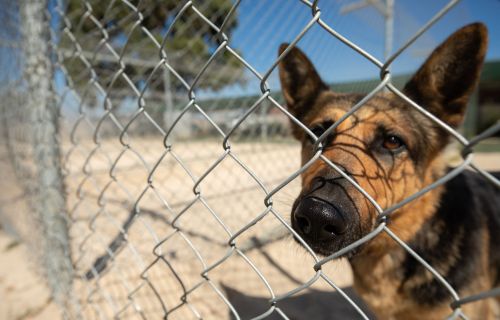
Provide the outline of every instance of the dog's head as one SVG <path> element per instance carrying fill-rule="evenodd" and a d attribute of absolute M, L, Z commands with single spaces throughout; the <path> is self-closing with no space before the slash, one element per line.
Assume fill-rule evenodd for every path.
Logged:
<path fill-rule="evenodd" d="M 382 208 L 387 208 L 403 200 L 438 178 L 444 169 L 441 154 L 449 139 L 448 133 L 441 127 L 420 113 L 401 98 L 391 93 L 379 93 L 337 127 L 323 142 L 323 156 L 339 167 L 373 197 Z M 318 159 L 302 173 L 302 191 L 294 203 L 291 215 L 291 225 L 316 253 L 328 255 L 366 235 L 376 224 L 377 212 L 371 203 L 349 182 L 322 159 Z M 483 63 L 487 44 L 487 31 L 483 24 L 475 23 L 458 30 L 436 49 L 406 85 L 403 93 L 453 128 L 458 127 L 462 122 L 468 100 L 474 89 Z M 322 80 L 307 57 L 298 48 L 292 48 L 279 64 L 279 72 L 283 94 L 289 111 L 318 137 L 362 98 L 361 94 L 344 94 L 332 92 Z M 302 144 L 302 164 L 306 163 L 316 152 L 313 148 L 315 140 L 297 125 L 292 123 L 293 134 Z M 412 222 L 411 217 L 404 218 L 401 210 L 392 216 L 391 223 L 395 229 L 420 221 L 421 217 Z M 417 206 L 411 210 L 417 215 L 424 215 Z M 285 43 L 280 49 L 280 54 L 288 47 Z M 421 206 L 425 206 L 425 197 L 419 200 Z"/>

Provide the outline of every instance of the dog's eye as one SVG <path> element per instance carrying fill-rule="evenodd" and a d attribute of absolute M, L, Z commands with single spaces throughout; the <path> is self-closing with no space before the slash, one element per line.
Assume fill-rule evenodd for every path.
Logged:
<path fill-rule="evenodd" d="M 402 150 L 405 146 L 405 144 L 403 140 L 399 137 L 395 135 L 389 135 L 384 138 L 384 140 L 382 146 L 386 149 L 390 151 L 395 152 Z"/>
<path fill-rule="evenodd" d="M 314 126 L 310 129 L 315 136 L 319 138 L 333 123 L 332 121 L 325 121 L 315 126 Z M 333 134 L 330 134 L 323 142 L 324 144 L 328 145 L 332 140 Z M 314 139 L 310 136 L 310 141 L 311 143 L 315 143 L 315 139 Z"/>
<path fill-rule="evenodd" d="M 326 128 L 325 129 L 322 125 L 318 125 L 316 126 L 311 129 L 312 133 L 317 137 L 319 137 L 325 132 Z"/>

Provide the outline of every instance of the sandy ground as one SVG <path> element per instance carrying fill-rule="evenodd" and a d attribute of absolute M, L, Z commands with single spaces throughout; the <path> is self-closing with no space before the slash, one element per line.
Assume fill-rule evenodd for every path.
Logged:
<path fill-rule="evenodd" d="M 28 249 L 25 244 L 19 242 L 7 234 L 4 230 L 0 230 L 0 319 L 4 320 L 45 319 L 59 319 L 61 316 L 57 307 L 52 301 L 50 297 L 50 293 L 44 282 L 34 271 L 33 261 L 30 261 Z"/>
<path fill-rule="evenodd" d="M 223 291 L 244 318 L 255 316 L 268 308 L 268 299 L 287 292 L 314 277 L 312 258 L 287 237 L 260 248 L 255 242 L 255 238 L 264 239 L 283 232 L 283 226 L 271 213 L 235 240 L 242 251 L 227 251 L 228 230 L 232 234 L 246 225 L 264 209 L 262 202 L 264 193 L 234 159 L 227 158 L 200 184 L 206 202 L 196 201 L 191 207 L 193 182 L 172 155 L 166 155 L 164 161 L 170 162 L 169 171 L 163 172 L 159 169 L 153 176 L 154 193 L 150 187 L 139 202 L 143 212 L 128 232 L 128 243 L 108 266 L 105 273 L 90 281 L 80 279 L 75 281 L 75 290 L 80 301 L 90 301 L 81 305 L 86 319 L 108 318 L 119 313 L 124 319 L 138 319 L 145 314 L 150 318 L 158 318 L 167 310 L 174 310 L 169 319 L 191 319 L 198 312 L 210 319 L 230 319 L 230 310 L 219 294 Z M 109 162 L 92 159 L 94 171 L 90 180 L 77 170 L 85 160 L 76 150 L 69 155 L 74 168 L 66 168 L 72 175 L 68 187 L 70 195 L 85 194 L 84 200 L 70 196 L 68 201 L 73 224 L 71 232 L 76 273 L 82 277 L 98 257 L 103 254 L 129 213 L 130 198 L 135 199 L 146 189 L 147 170 L 137 165 L 133 154 L 125 154 L 120 160 L 120 166 L 126 170 L 116 170 L 116 178 L 125 183 L 118 186 L 110 184 Z M 59 319 L 60 315 L 43 282 L 34 272 L 30 253 L 26 246 L 0 230 L 0 319 Z M 296 158 L 297 146 L 276 146 L 257 152 L 247 145 L 242 145 L 236 152 L 243 163 L 250 164 L 249 169 L 259 177 L 265 177 L 263 183 L 269 191 L 298 166 L 294 161 L 284 164 L 283 159 Z M 280 304 L 285 311 L 299 318 L 306 316 L 317 319 L 333 308 L 348 318 L 356 318 L 355 313 L 338 294 L 333 293 L 327 282 L 320 278 L 311 288 Z M 190 158 L 189 150 L 176 149 L 176 154 L 196 177 L 201 176 L 220 155 L 201 143 L 198 150 L 206 152 L 206 157 Z M 351 285 L 351 271 L 345 262 L 340 261 L 325 268 L 325 275 L 342 288 Z M 293 184 L 276 194 L 275 207 L 280 213 L 288 211 L 299 186 Z M 492 170 L 500 168 L 500 154 L 476 154 L 475 162 L 479 167 Z M 177 221 L 186 233 L 175 233 L 160 213 L 177 213 L 184 208 L 187 212 Z M 152 149 L 142 152 L 152 156 L 144 161 L 150 164 L 160 157 L 163 148 Z M 177 309 L 180 296 L 191 288 L 197 288 L 188 295 L 190 303 Z M 206 281 L 199 275 L 208 266 L 215 266 L 208 274 L 210 281 Z M 325 302 L 313 310 L 308 310 L 312 300 Z M 110 155 L 107 147 L 107 156 L 114 159 L 119 152 Z M 273 169 L 268 163 L 273 163 L 282 170 Z M 169 202 L 169 211 L 161 200 Z M 297 262 L 304 267 L 298 269 Z"/>

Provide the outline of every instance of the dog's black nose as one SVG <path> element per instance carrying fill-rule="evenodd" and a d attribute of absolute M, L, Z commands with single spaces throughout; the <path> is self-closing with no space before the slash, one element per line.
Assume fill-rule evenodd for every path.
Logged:
<path fill-rule="evenodd" d="M 333 240 L 337 236 L 346 232 L 347 228 L 347 222 L 339 211 L 333 205 L 322 199 L 315 197 L 306 197 L 299 202 L 294 212 L 295 229 L 299 231 L 299 234 L 313 241 L 326 241 Z"/>

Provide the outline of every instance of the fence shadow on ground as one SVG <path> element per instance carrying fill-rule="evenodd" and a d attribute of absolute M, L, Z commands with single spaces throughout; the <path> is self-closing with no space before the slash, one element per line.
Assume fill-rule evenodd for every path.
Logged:
<path fill-rule="evenodd" d="M 360 315 L 351 305 L 346 303 L 344 298 L 337 292 L 323 291 L 311 289 L 306 293 L 294 296 L 279 302 L 279 307 L 285 312 L 289 319 L 295 320 L 308 319 L 322 320 L 341 319 L 363 319 Z M 250 296 L 236 290 L 226 285 L 221 285 L 229 301 L 238 312 L 239 316 L 243 319 L 249 319 L 255 317 L 260 311 L 269 306 L 269 302 L 267 297 L 260 297 Z M 375 319 L 375 317 L 358 295 L 354 291 L 351 287 L 342 289 L 371 319 Z M 276 312 L 265 318 L 271 320 L 282 320 L 283 318 Z M 235 319 L 230 314 L 230 319 Z"/>

